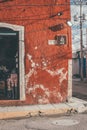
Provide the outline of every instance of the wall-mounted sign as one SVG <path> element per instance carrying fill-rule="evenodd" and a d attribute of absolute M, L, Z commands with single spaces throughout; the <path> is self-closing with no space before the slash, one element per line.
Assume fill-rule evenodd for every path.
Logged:
<path fill-rule="evenodd" d="M 62 45 L 66 44 L 66 35 L 57 35 L 55 36 L 56 44 L 57 45 Z"/>
<path fill-rule="evenodd" d="M 56 45 L 56 40 L 48 40 L 48 45 Z"/>
<path fill-rule="evenodd" d="M 59 24 L 57 25 L 56 25 L 49 27 L 50 30 L 54 32 L 62 30 L 64 27 L 64 25 L 63 24 Z"/>

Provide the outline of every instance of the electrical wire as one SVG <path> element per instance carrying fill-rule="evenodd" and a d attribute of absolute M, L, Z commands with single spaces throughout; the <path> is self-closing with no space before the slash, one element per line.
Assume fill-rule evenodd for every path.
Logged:
<path fill-rule="evenodd" d="M 34 7 L 39 7 L 46 6 L 44 7 L 53 6 L 61 6 L 72 5 L 76 5 L 75 2 L 64 2 L 66 3 L 61 4 L 63 3 L 59 4 L 17 4 L 7 5 L 7 6 L 2 4 L 1 2 L 1 8 L 7 8 L 11 7 L 9 8 L 14 7 L 19 7 L 17 6 L 24 7 L 22 6 L 27 7 L 25 6 Z M 79 3 L 78 5 L 80 5 Z M 85 3 L 84 5 L 86 5 Z M 6 3 L 6 2 L 5 1 L 5 3 Z"/>
<path fill-rule="evenodd" d="M 16 4 L 5 6 L 7 5 L 1 5 L 1 7 L 8 7 L 6 8 L 10 7 L 14 7 L 17 6 L 15 7 L 19 6 L 23 7 L 23 6 L 27 7 L 25 6 L 36 7 L 34 6 L 39 7 L 46 6 L 44 7 L 53 6 L 63 6 L 70 5 L 70 3 L 66 2 L 63 4 Z"/>
<path fill-rule="evenodd" d="M 21 17 L 20 15 L 22 14 L 23 12 L 25 12 L 25 9 L 22 9 L 22 11 L 14 17 L 15 16 L 6 18 L 9 20 L 10 19 L 12 20 L 13 19 L 14 20 L 13 18 L 21 18 L 21 19 L 25 19 L 26 20 L 28 18 L 29 20 L 41 20 L 41 18 L 37 18 L 37 19 L 35 17 L 40 17 L 40 16 L 48 16 L 48 17 L 42 19 L 43 20 L 43 19 L 47 19 L 47 18 L 53 18 L 53 16 L 49 16 L 49 13 L 48 14 L 46 13 L 46 14 L 44 14 L 42 13 L 42 14 L 35 15 L 34 14 L 29 16 L 25 16 L 24 17 L 22 16 L 22 18 Z M 63 13 L 70 10 L 69 9 L 61 10 L 61 11 L 58 11 Z M 55 14 L 55 16 L 57 16 L 58 12 L 53 13 Z M 63 18 L 60 18 L 60 16 L 58 16 L 58 19 L 63 19 Z M 20 16 L 20 17 L 19 17 Z M 34 17 L 34 18 L 33 18 Z"/>

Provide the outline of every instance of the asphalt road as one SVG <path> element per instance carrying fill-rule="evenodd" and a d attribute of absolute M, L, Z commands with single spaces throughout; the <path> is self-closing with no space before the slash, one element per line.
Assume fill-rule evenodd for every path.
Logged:
<path fill-rule="evenodd" d="M 87 114 L 86 112 L 82 114 L 67 115 L 63 116 L 55 115 L 57 116 L 51 116 L 37 117 L 33 117 L 22 119 L 16 119 L 4 120 L 0 120 L 0 130 L 87 130 Z"/>
<path fill-rule="evenodd" d="M 81 99 L 87 101 L 87 81 L 83 81 L 73 80 L 72 85 L 73 97 L 76 97 Z"/>

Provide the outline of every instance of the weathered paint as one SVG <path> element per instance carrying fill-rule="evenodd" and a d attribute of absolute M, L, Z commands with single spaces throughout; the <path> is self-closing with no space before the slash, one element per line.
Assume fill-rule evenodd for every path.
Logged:
<path fill-rule="evenodd" d="M 67 80 L 67 70 L 64 74 L 63 72 L 64 68 L 60 68 L 62 69 L 59 69 L 55 71 L 47 70 L 48 74 L 49 72 L 51 76 L 60 75 L 59 78 L 59 80 L 60 86 L 61 84 L 63 81 L 63 80 Z"/>
<path fill-rule="evenodd" d="M 68 61 L 71 57 L 71 28 L 66 24 L 67 20 L 70 20 L 70 6 L 69 4 L 70 0 L 41 0 L 32 0 L 26 1 L 28 0 L 24 0 L 18 1 L 20 0 L 13 0 L 15 1 L 3 2 L 5 3 L 0 3 L 0 22 L 11 23 L 9 24 L 24 26 L 25 32 L 24 31 L 25 57 L 24 61 L 25 63 L 25 69 L 26 89 L 26 100 L 24 101 L 0 101 L 1 106 L 2 104 L 7 105 L 34 104 L 57 103 L 66 101 L 68 94 Z M 66 35 L 67 37 L 67 43 L 64 45 L 59 46 L 55 45 L 48 44 L 48 41 L 53 40 L 55 40 L 55 35 Z M 59 24 L 63 24 L 64 28 L 55 32 L 50 30 L 49 27 L 53 26 Z M 59 12 L 63 12 L 63 16 L 54 16 Z"/>

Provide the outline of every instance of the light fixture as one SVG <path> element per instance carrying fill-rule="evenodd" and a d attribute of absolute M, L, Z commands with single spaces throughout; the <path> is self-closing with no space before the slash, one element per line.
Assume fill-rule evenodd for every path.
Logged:
<path fill-rule="evenodd" d="M 72 25 L 71 21 L 67 21 L 67 25 L 71 27 Z"/>
<path fill-rule="evenodd" d="M 63 12 L 58 12 L 57 15 L 59 16 L 63 15 Z"/>
<path fill-rule="evenodd" d="M 60 16 L 63 15 L 63 12 L 58 12 L 58 13 L 51 16 L 49 17 L 51 18 L 56 16 Z"/>

